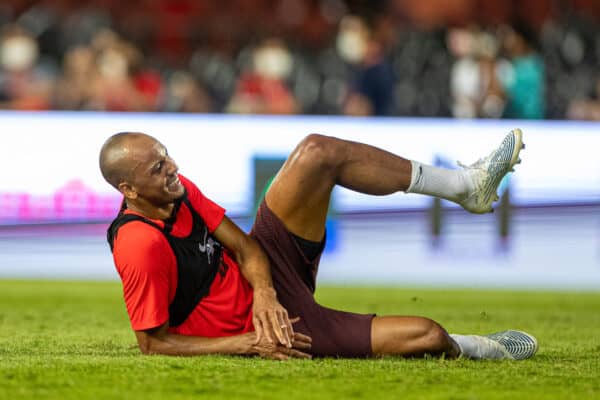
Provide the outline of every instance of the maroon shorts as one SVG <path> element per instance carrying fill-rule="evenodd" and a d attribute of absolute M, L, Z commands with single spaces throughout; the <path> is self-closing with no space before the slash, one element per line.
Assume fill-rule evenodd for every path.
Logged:
<path fill-rule="evenodd" d="M 273 280 L 279 301 L 287 310 L 290 317 L 300 317 L 300 321 L 294 324 L 294 330 L 312 337 L 311 353 L 315 356 L 346 357 L 367 357 L 372 355 L 371 340 L 371 323 L 374 315 L 369 315 L 338 311 L 324 307 L 315 302 L 314 293 L 320 254 L 313 260 L 308 260 L 295 239 L 282 222 L 267 206 L 264 200 L 260 206 L 250 235 L 260 243 L 270 260 Z"/>

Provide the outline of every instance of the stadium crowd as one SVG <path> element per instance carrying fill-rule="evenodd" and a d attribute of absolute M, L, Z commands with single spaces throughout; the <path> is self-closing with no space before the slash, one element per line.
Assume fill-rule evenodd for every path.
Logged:
<path fill-rule="evenodd" d="M 538 0 L 494 2 L 479 0 L 354 0 L 132 0 L 127 2 L 114 0 L 11 0 L 0 3 L 0 108 L 16 110 L 80 110 L 247 113 L 430 116 L 578 119 L 600 120 L 600 2 Z"/>

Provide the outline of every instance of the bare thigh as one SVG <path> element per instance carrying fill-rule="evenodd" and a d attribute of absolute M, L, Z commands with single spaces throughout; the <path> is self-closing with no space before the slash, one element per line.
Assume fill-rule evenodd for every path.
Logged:
<path fill-rule="evenodd" d="M 406 189 L 410 183 L 412 167 L 410 161 L 381 149 L 365 144 L 315 134 L 311 134 L 304 139 L 291 154 L 277 175 L 266 195 L 266 201 L 270 209 L 282 220 L 289 231 L 308 240 L 319 241 L 323 238 L 327 213 L 333 187 L 337 184 L 349 189 L 372 195 L 385 195 Z"/>

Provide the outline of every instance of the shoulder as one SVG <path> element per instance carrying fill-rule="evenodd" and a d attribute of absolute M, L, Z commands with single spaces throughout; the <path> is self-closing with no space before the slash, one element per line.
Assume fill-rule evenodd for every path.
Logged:
<path fill-rule="evenodd" d="M 188 194 L 188 197 L 194 197 L 198 195 L 202 195 L 201 191 L 199 189 L 195 183 L 194 183 L 189 179 L 183 175 L 179 173 L 179 178 L 181 182 L 185 188 Z"/>
<path fill-rule="evenodd" d="M 225 214 L 225 209 L 220 206 L 202 194 L 202 193 L 194 183 L 180 174 L 179 177 L 187 192 L 188 198 L 193 208 L 201 217 L 205 222 L 210 232 L 213 232 L 219 225 L 222 221 Z"/>
<path fill-rule="evenodd" d="M 136 220 L 123 224 L 118 231 L 115 240 L 115 248 L 117 245 L 134 244 L 138 247 L 150 245 L 160 244 L 164 241 L 166 244 L 166 239 L 161 231 L 155 227 L 143 221 Z"/>
<path fill-rule="evenodd" d="M 156 228 L 142 221 L 132 221 L 121 226 L 115 238 L 114 245 L 113 255 L 115 263 L 119 269 L 127 267 L 144 268 L 148 268 L 158 263 L 164 263 L 165 259 L 173 254 L 168 242 L 163 233 Z"/>
<path fill-rule="evenodd" d="M 187 197 L 190 202 L 197 210 L 203 206 L 204 201 L 206 198 L 197 186 L 197 185 L 183 175 L 179 174 L 179 178 L 181 182 L 186 190 Z"/>
<path fill-rule="evenodd" d="M 202 192 L 197 185 L 183 175 L 179 174 L 179 178 L 186 190 L 188 198 L 192 204 L 196 207 L 197 205 L 203 207 L 206 201 L 210 201 Z"/>

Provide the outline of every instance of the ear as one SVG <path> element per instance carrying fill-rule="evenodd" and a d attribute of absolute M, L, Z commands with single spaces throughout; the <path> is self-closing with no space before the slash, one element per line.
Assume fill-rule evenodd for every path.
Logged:
<path fill-rule="evenodd" d="M 138 194 L 134 187 L 130 184 L 126 182 L 121 182 L 118 186 L 119 191 L 124 195 L 126 199 L 132 200 L 137 198 Z"/>

